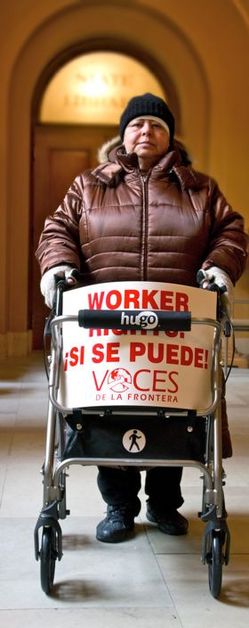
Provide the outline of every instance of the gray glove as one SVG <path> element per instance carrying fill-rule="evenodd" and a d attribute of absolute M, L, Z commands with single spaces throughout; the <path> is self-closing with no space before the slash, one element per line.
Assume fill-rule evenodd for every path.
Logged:
<path fill-rule="evenodd" d="M 222 299 L 227 310 L 230 314 L 230 309 L 232 305 L 233 301 L 233 284 L 228 274 L 223 270 L 215 266 L 213 266 L 206 270 L 201 269 L 202 277 L 201 283 L 201 287 L 205 289 L 210 289 L 211 284 L 216 284 L 220 288 L 224 287 L 226 290 L 222 295 Z"/>
<path fill-rule="evenodd" d="M 53 267 L 44 273 L 41 280 L 40 285 L 40 289 L 45 301 L 46 305 L 52 310 L 56 290 L 55 275 L 60 276 L 66 280 L 68 284 L 69 283 L 73 285 L 77 283 L 77 280 L 71 275 L 74 270 L 70 265 L 64 264 Z"/>

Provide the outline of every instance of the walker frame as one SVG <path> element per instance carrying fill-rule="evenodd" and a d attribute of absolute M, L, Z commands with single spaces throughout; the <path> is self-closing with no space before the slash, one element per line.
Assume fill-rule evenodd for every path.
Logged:
<path fill-rule="evenodd" d="M 185 410 L 181 411 L 164 408 L 127 407 L 120 409 L 116 407 L 83 408 L 77 409 L 64 407 L 58 401 L 58 394 L 62 353 L 62 325 L 69 321 L 78 322 L 78 315 L 62 315 L 62 292 L 68 287 L 64 281 L 59 281 L 57 288 L 56 309 L 50 321 L 51 345 L 51 354 L 49 361 L 48 405 L 45 456 L 42 472 L 43 478 L 43 505 L 34 530 L 35 556 L 40 562 L 40 576 L 42 590 L 49 596 L 53 590 L 56 560 L 62 560 L 62 531 L 58 519 L 65 519 L 70 513 L 66 506 L 66 477 L 68 469 L 73 465 L 122 466 L 136 466 L 144 469 L 155 466 L 172 466 L 197 467 L 201 472 L 203 481 L 202 510 L 198 515 L 206 525 L 202 538 L 201 559 L 208 567 L 208 579 L 210 592 L 215 599 L 221 594 L 223 565 L 227 565 L 229 561 L 230 538 L 225 507 L 223 488 L 226 480 L 222 465 L 221 399 L 222 389 L 221 360 L 221 344 L 222 334 L 227 335 L 227 319 L 218 320 L 191 318 L 191 325 L 203 325 L 212 326 L 214 333 L 214 339 L 212 356 L 211 383 L 212 401 L 210 406 L 201 412 Z M 153 417 L 166 432 L 171 424 L 165 439 L 170 438 L 169 447 L 169 457 L 122 456 L 87 455 L 64 458 L 65 446 L 65 429 L 68 424 L 76 431 L 81 431 L 86 420 L 98 427 L 98 421 L 116 421 L 117 430 L 120 423 L 129 427 L 131 418 L 134 414 L 143 424 Z M 173 442 L 170 430 L 172 426 L 172 419 L 182 432 L 188 432 L 187 439 L 198 426 L 205 431 L 203 452 L 199 459 L 183 457 L 170 458 L 170 448 Z"/>

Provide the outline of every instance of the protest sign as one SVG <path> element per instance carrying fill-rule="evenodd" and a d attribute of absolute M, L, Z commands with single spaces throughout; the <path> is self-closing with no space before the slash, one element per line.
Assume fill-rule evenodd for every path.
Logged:
<path fill-rule="evenodd" d="M 63 322 L 63 356 L 60 381 L 59 400 L 62 405 L 69 408 L 115 406 L 133 406 L 199 409 L 208 408 L 211 403 L 211 371 L 214 329 L 206 324 L 193 325 L 191 331 L 157 331 L 153 314 L 158 311 L 173 312 L 190 312 L 194 318 L 216 319 L 216 294 L 196 288 L 168 283 L 135 282 L 99 283 L 63 293 L 63 314 L 76 314 L 83 309 L 97 310 L 122 311 L 124 326 L 126 318 L 131 325 L 137 321 L 134 310 L 142 310 L 142 329 L 81 329 L 76 322 Z M 124 313 L 129 309 L 133 311 L 133 318 Z"/>

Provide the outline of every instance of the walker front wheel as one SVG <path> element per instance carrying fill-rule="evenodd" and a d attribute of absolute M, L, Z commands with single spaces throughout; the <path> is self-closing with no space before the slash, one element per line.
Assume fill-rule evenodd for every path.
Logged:
<path fill-rule="evenodd" d="M 51 527 L 44 527 L 42 534 L 40 556 L 40 568 L 41 586 L 43 590 L 48 596 L 51 592 L 54 580 L 55 568 L 55 562 L 57 557 L 56 544 L 56 534 L 55 530 Z"/>
<path fill-rule="evenodd" d="M 214 533 L 211 539 L 209 552 L 207 556 L 208 570 L 209 586 L 211 594 L 214 598 L 218 598 L 221 592 L 222 578 L 223 557 L 222 546 L 222 540 L 221 535 Z"/>

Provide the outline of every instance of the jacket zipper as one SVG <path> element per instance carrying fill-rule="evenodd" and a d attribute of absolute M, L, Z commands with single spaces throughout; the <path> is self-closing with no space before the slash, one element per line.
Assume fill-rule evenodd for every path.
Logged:
<path fill-rule="evenodd" d="M 149 174 L 145 175 L 141 175 L 142 189 L 142 232 L 141 245 L 142 249 L 141 272 L 141 280 L 146 282 L 147 276 L 147 249 L 148 243 L 147 245 L 148 227 L 148 184 Z"/>

